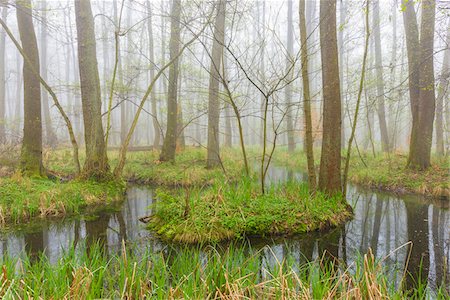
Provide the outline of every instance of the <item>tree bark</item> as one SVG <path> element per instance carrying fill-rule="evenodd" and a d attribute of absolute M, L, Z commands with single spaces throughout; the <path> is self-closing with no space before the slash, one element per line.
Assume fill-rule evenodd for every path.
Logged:
<path fill-rule="evenodd" d="M 438 94 L 436 102 L 436 151 L 439 156 L 443 156 L 445 152 L 444 149 L 444 131 L 443 121 L 444 103 L 444 98 L 447 99 L 447 106 L 449 105 L 448 100 L 448 96 L 445 98 L 445 95 L 448 95 L 449 81 L 450 79 L 450 48 L 445 49 L 444 57 L 438 89 Z M 447 32 L 446 43 L 447 47 L 450 47 L 450 21 L 449 20 Z"/>
<path fill-rule="evenodd" d="M 220 79 L 219 71 L 222 63 L 224 39 L 225 23 L 225 8 L 226 4 L 225 0 L 218 0 L 218 10 L 215 23 L 214 32 L 214 37 L 211 55 L 210 77 L 209 84 L 208 115 L 208 133 L 207 156 L 207 168 L 213 168 L 220 165 L 219 127 L 220 113 L 219 85 Z"/>
<path fill-rule="evenodd" d="M 319 178 L 319 189 L 329 194 L 341 193 L 341 109 L 340 86 L 336 26 L 336 0 L 322 0 L 320 3 L 320 38 L 322 65 L 323 101 L 323 136 L 320 167 Z"/>
<path fill-rule="evenodd" d="M 78 42 L 78 57 L 81 89 L 83 114 L 85 134 L 86 158 L 82 173 L 84 177 L 100 179 L 105 177 L 109 172 L 109 167 L 104 136 L 101 113 L 101 108 L 102 100 L 96 53 L 96 45 L 94 27 L 94 21 L 91 8 L 90 0 L 75 0 L 75 9 L 76 23 Z"/>
<path fill-rule="evenodd" d="M 6 67 L 5 62 L 5 52 L 6 34 L 4 30 L 0 30 L 0 144 L 6 143 L 6 92 L 5 71 Z M 2 8 L 1 16 L 4 22 L 6 22 L 7 16 L 7 8 L 6 6 Z"/>
<path fill-rule="evenodd" d="M 385 105 L 384 92 L 384 84 L 382 62 L 382 57 L 381 42 L 380 31 L 379 4 L 379 0 L 375 0 L 374 3 L 373 24 L 374 28 L 375 56 L 376 82 L 377 100 L 377 111 L 379 122 L 381 138 L 382 148 L 383 152 L 389 152 L 389 140 L 386 119 Z"/>
<path fill-rule="evenodd" d="M 42 161 L 42 134 L 41 111 L 41 93 L 39 77 L 34 74 L 32 70 L 39 70 L 39 56 L 35 31 L 33 26 L 31 4 L 30 0 L 20 0 L 16 2 L 17 20 L 22 46 L 26 55 L 30 60 L 32 67 L 25 63 L 23 65 L 24 95 L 24 116 L 23 139 L 21 153 L 21 162 L 20 166 L 23 174 L 31 176 L 42 176 L 44 172 Z"/>
<path fill-rule="evenodd" d="M 343 88 L 344 76 L 343 72 L 344 68 L 343 66 L 344 60 L 344 31 L 346 19 L 347 11 L 346 4 L 347 0 L 340 0 L 339 15 L 339 23 L 340 23 L 338 35 L 338 45 L 339 61 L 340 83 L 341 99 L 343 102 L 341 114 L 343 115 L 342 119 L 341 146 L 344 147 L 346 142 L 345 135 L 345 108 L 346 103 L 345 98 L 343 94 Z"/>
<path fill-rule="evenodd" d="M 422 3 L 422 12 L 420 34 L 420 41 L 416 15 L 412 1 L 404 2 L 406 6 L 404 17 L 408 56 L 408 61 L 410 77 L 410 92 L 413 124 L 411 132 L 410 149 L 408 160 L 408 167 L 415 169 L 427 169 L 431 164 L 431 150 L 435 109 L 434 67 L 433 64 L 434 32 L 435 22 L 435 1 L 431 0 L 424 0 Z"/>
<path fill-rule="evenodd" d="M 41 71 L 40 69 L 41 77 L 47 82 L 47 71 L 48 67 L 47 58 L 47 47 L 48 49 L 47 40 L 47 7 L 46 0 L 41 1 L 41 9 L 42 13 L 41 18 L 41 37 L 40 41 L 41 51 Z M 42 90 L 41 96 L 42 100 L 44 122 L 45 126 L 46 140 L 46 144 L 52 147 L 56 146 L 57 142 L 57 138 L 55 133 L 53 129 L 51 116 L 50 111 L 48 94 L 46 90 Z"/>
<path fill-rule="evenodd" d="M 175 158 L 177 134 L 178 136 L 177 127 L 177 111 L 178 107 L 177 100 L 178 68 L 179 63 L 178 58 L 169 66 L 169 79 L 167 105 L 167 124 L 166 133 L 160 157 L 160 161 L 173 161 Z M 172 60 L 179 53 L 180 45 L 180 28 L 181 6 L 181 0 L 173 0 L 171 12 L 171 33 L 169 45 L 170 51 L 170 59 Z"/>
<path fill-rule="evenodd" d="M 308 178 L 309 188 L 311 192 L 314 192 L 316 188 L 316 176 L 314 162 L 313 141 L 312 128 L 311 105 L 308 60 L 308 47 L 307 40 L 308 38 L 306 28 L 305 5 L 305 0 L 300 0 L 299 5 L 299 14 L 301 45 L 301 54 L 302 68 L 301 66 L 303 85 L 303 103 L 305 130 L 305 145 L 308 169 Z"/>

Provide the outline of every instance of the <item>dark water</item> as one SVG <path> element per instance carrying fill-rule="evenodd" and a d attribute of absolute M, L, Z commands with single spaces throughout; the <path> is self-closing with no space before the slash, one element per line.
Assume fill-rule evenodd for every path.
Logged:
<path fill-rule="evenodd" d="M 268 240 L 254 239 L 250 241 L 254 249 L 262 249 L 267 252 L 265 264 L 271 265 L 287 254 L 296 257 L 298 261 L 306 261 L 320 257 L 325 250 L 346 262 L 350 269 L 355 268 L 355 261 L 370 248 L 378 259 L 382 260 L 393 281 L 399 282 L 402 274 L 406 271 L 422 278 L 428 278 L 428 284 L 432 289 L 444 282 L 449 287 L 450 272 L 448 267 L 450 262 L 450 223 L 449 200 L 430 200 L 415 196 L 406 196 L 400 197 L 390 194 L 376 192 L 349 186 L 348 202 L 354 207 L 355 218 L 342 227 L 326 233 L 313 233 L 287 239 Z M 27 254 L 32 256 L 43 251 L 53 263 L 62 255 L 63 251 L 73 244 L 84 243 L 100 240 L 109 252 L 117 251 L 121 246 L 122 239 L 130 244 L 138 243 L 154 251 L 161 251 L 167 247 L 146 230 L 138 218 L 151 214 L 149 206 L 153 200 L 152 189 L 144 187 L 130 187 L 127 194 L 127 199 L 117 211 L 98 212 L 95 216 L 87 216 L 82 219 L 63 220 L 37 224 L 33 224 L 0 234 L 0 257 L 4 255 L 17 256 Z M 279 168 L 271 168 L 268 181 L 304 180 L 302 174 Z M 410 257 L 407 269 L 405 267 L 408 255 Z M 409 242 L 413 245 L 411 249 Z"/>

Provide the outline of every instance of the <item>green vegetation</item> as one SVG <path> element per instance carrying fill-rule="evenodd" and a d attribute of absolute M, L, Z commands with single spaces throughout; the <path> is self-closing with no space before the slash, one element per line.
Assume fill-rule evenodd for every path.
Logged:
<path fill-rule="evenodd" d="M 321 193 L 317 193 L 313 196 L 310 195 L 306 184 L 301 184 L 297 182 L 290 182 L 269 187 L 264 195 L 260 194 L 260 188 L 256 181 L 248 179 L 242 179 L 237 185 L 224 182 L 219 183 L 205 189 L 170 190 L 162 189 L 157 190 L 156 195 L 158 200 L 155 204 L 154 211 L 149 223 L 149 227 L 154 230 L 165 240 L 188 243 L 216 242 L 224 240 L 253 236 L 292 235 L 337 226 L 344 223 L 351 215 L 351 210 L 346 203 L 339 197 L 331 198 Z"/>
<path fill-rule="evenodd" d="M 213 184 L 214 182 L 223 181 L 228 178 L 237 178 L 242 174 L 243 164 L 238 151 L 230 149 L 225 149 L 222 153 L 223 165 L 225 169 L 225 174 L 222 168 L 210 169 L 206 169 L 206 153 L 205 149 L 199 148 L 187 148 L 183 151 L 178 153 L 174 162 L 159 162 L 159 151 L 140 151 L 136 152 L 130 151 L 127 155 L 127 161 L 123 173 L 124 179 L 135 183 L 171 186 L 199 186 Z M 61 176 L 67 176 L 74 173 L 73 164 L 70 159 L 72 154 L 67 150 L 60 150 L 51 154 L 45 162 L 49 169 L 53 170 Z M 117 164 L 118 158 L 118 151 L 109 151 L 108 155 L 112 169 Z M 84 161 L 84 153 L 81 153 L 81 160 Z"/>
<path fill-rule="evenodd" d="M 3 269 L 0 279 L 0 297 L 4 299 L 92 299 L 96 298 L 125 299 L 287 299 L 394 299 L 406 298 L 423 299 L 427 292 L 425 283 L 415 290 L 407 291 L 394 287 L 394 283 L 370 252 L 358 259 L 354 266 L 355 271 L 350 272 L 345 266 L 345 262 L 334 262 L 325 258 L 307 263 L 301 263 L 288 254 L 281 262 L 268 247 L 258 251 L 239 246 L 231 245 L 224 250 L 218 247 L 170 249 L 167 254 L 148 251 L 138 251 L 138 257 L 129 250 L 107 256 L 97 245 L 87 249 L 70 249 L 54 265 L 44 256 L 32 259 L 26 257 L 21 259 L 4 257 L 1 262 Z M 448 299 L 448 292 L 442 286 L 433 295 L 437 299 Z M 272 262 L 271 266 L 262 263 L 265 259 Z"/>
<path fill-rule="evenodd" d="M 363 154 L 360 158 L 355 152 L 350 162 L 349 179 L 352 182 L 363 186 L 405 194 L 411 193 L 438 197 L 445 196 L 450 197 L 450 178 L 449 167 L 450 163 L 448 158 L 435 158 L 431 167 L 425 171 L 413 170 L 406 167 L 407 155 L 398 153 L 384 154 L 380 154 L 375 157 L 369 154 Z M 287 151 L 279 150 L 274 157 L 274 163 L 278 165 L 287 166 L 288 168 L 306 170 L 306 155 L 300 151 L 293 154 L 288 154 Z M 320 163 L 317 161 L 316 166 Z"/>
<path fill-rule="evenodd" d="M 62 183 L 46 179 L 22 177 L 16 174 L 11 177 L 5 178 L 0 178 L 0 227 L 10 223 L 17 223 L 26 221 L 34 217 L 54 217 L 80 213 L 83 208 L 89 207 L 121 200 L 124 194 L 125 186 L 122 182 L 105 182 L 83 181 L 73 180 L 66 183 Z"/>

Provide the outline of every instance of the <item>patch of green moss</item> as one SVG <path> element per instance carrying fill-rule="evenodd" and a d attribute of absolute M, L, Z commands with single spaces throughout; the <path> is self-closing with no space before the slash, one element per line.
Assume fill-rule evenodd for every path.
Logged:
<path fill-rule="evenodd" d="M 42 218 L 67 215 L 80 213 L 84 208 L 97 205 L 119 201 L 123 198 L 125 187 L 125 183 L 116 181 L 108 182 L 81 181 L 75 180 L 63 183 L 46 179 L 32 178 L 27 178 L 19 175 L 15 175 L 9 178 L 0 178 L 0 226 L 4 226 L 7 223 L 17 223 L 29 220 L 34 217 L 40 217 Z"/>
<path fill-rule="evenodd" d="M 258 184 L 252 180 L 244 179 L 238 184 L 219 183 L 205 189 L 179 190 L 175 191 L 171 190 L 161 189 L 156 192 L 157 201 L 154 208 L 154 213 L 149 222 L 149 228 L 155 231 L 165 240 L 187 243 L 193 243 L 216 242 L 248 236 L 262 236 L 291 235 L 334 227 L 343 223 L 352 215 L 346 202 L 339 197 L 331 198 L 321 193 L 310 196 L 307 185 L 296 182 L 290 182 L 273 186 L 268 189 L 264 195 L 260 193 Z"/>

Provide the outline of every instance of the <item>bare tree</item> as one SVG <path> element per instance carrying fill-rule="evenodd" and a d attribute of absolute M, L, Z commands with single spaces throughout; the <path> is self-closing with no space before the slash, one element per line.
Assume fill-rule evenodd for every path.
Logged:
<path fill-rule="evenodd" d="M 220 113 L 219 88 L 219 72 L 222 61 L 223 55 L 225 24 L 225 12 L 226 0 L 218 0 L 218 6 L 217 15 L 214 28 L 214 39 L 211 53 L 212 53 L 210 72 L 208 108 L 208 134 L 207 157 L 207 168 L 213 168 L 220 165 L 219 127 Z"/>
<path fill-rule="evenodd" d="M 90 178 L 95 178 L 100 179 L 106 176 L 109 171 L 109 167 L 104 136 L 101 114 L 101 106 L 102 100 L 96 53 L 96 44 L 94 26 L 94 21 L 92 13 L 90 0 L 75 0 L 75 10 L 78 44 L 78 57 L 81 89 L 83 114 L 85 133 L 85 138 L 86 158 L 83 169 L 83 176 Z"/>
<path fill-rule="evenodd" d="M 303 105 L 305 129 L 305 145 L 308 169 L 308 180 L 310 191 L 314 192 L 316 188 L 316 176 L 314 162 L 313 141 L 312 128 L 311 105 L 311 100 L 309 76 L 309 72 L 308 61 L 309 61 L 307 39 L 308 39 L 306 27 L 305 0 L 299 0 L 299 15 L 301 43 L 301 53 L 303 89 Z"/>
<path fill-rule="evenodd" d="M 160 161 L 173 161 L 175 158 L 176 146 L 176 142 L 178 134 L 177 129 L 177 113 L 178 107 L 177 100 L 178 68 L 178 58 L 169 66 L 169 81 L 167 105 L 167 125 L 166 132 L 160 157 Z M 180 45 L 180 32 L 181 4 L 181 0 L 173 0 L 171 12 L 171 33 L 169 45 L 170 51 L 170 59 L 172 60 L 179 53 Z"/>
<path fill-rule="evenodd" d="M 427 169 L 431 164 L 431 151 L 435 105 L 434 70 L 433 61 L 435 14 L 435 1 L 431 0 L 426 0 L 422 1 L 422 13 L 420 31 L 420 39 L 416 15 L 413 2 L 404 0 L 405 10 L 403 15 L 407 45 L 409 73 L 409 84 L 413 126 L 412 125 L 408 163 L 409 167 L 415 169 Z"/>
<path fill-rule="evenodd" d="M 41 93 L 39 77 L 32 70 L 39 70 L 39 56 L 36 37 L 32 19 L 31 0 L 20 0 L 16 2 L 17 20 L 22 47 L 27 57 L 30 59 L 31 65 L 24 63 L 23 68 L 24 92 L 24 119 L 23 138 L 21 154 L 21 170 L 24 174 L 32 176 L 40 176 L 44 175 L 44 170 L 42 160 L 42 134 L 41 111 Z"/>
<path fill-rule="evenodd" d="M 322 65 L 323 99 L 324 99 L 323 112 L 323 136 L 319 177 L 319 189 L 328 193 L 333 194 L 341 192 L 341 106 L 340 87 L 339 68 L 337 44 L 336 23 L 336 0 L 320 1 L 320 38 Z"/>
<path fill-rule="evenodd" d="M 1 30 L 0 33 L 0 144 L 6 143 L 6 92 L 5 71 L 6 67 L 5 62 L 5 52 L 6 34 L 4 30 Z M 3 21 L 6 22 L 7 16 L 7 5 L 0 9 L 2 10 L 1 16 Z"/>

